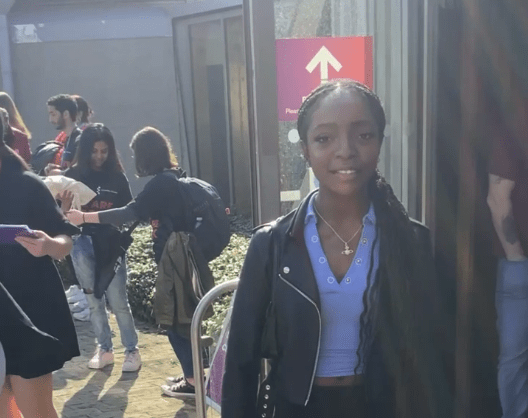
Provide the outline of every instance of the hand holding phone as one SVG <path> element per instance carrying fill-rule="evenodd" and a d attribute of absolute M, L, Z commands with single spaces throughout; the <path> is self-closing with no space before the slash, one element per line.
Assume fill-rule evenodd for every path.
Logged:
<path fill-rule="evenodd" d="M 0 245 L 8 245 L 17 244 L 15 238 L 20 237 L 38 238 L 36 232 L 31 229 L 26 225 L 8 225 L 0 224 Z"/>

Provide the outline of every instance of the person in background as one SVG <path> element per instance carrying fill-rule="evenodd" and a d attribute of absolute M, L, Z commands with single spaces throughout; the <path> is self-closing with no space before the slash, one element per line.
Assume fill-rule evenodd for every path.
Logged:
<path fill-rule="evenodd" d="M 73 209 L 67 213 L 67 217 L 74 224 L 100 223 L 118 225 L 139 220 L 151 222 L 153 233 L 153 245 L 155 260 L 159 264 L 168 236 L 173 231 L 191 231 L 187 222 L 187 215 L 185 203 L 182 199 L 179 191 L 181 187 L 178 180 L 181 173 L 176 157 L 172 151 L 169 139 L 160 131 L 151 127 L 147 127 L 134 134 L 130 146 L 133 150 L 137 173 L 139 177 L 153 176 L 136 198 L 125 207 L 95 212 L 81 212 Z M 188 335 L 177 329 L 177 323 L 167 331 L 170 342 L 183 370 L 183 376 L 167 378 L 169 385 L 162 385 L 162 392 L 168 396 L 181 398 L 194 397 L 195 391 L 194 385 L 195 381 L 192 358 L 191 342 Z M 208 269 L 207 262 L 203 264 L 197 261 L 199 268 Z"/>
<path fill-rule="evenodd" d="M 83 224 L 82 235 L 75 237 L 71 256 L 78 281 L 84 289 L 90 306 L 90 318 L 97 338 L 98 348 L 95 354 L 88 364 L 88 368 L 99 369 L 114 363 L 112 334 L 108 321 L 105 302 L 106 298 L 116 317 L 125 351 L 125 357 L 122 367 L 122 372 L 136 372 L 141 366 L 141 357 L 137 346 L 138 336 L 128 300 L 126 287 L 127 271 L 125 261 L 120 265 L 108 287 L 104 297 L 100 299 L 96 298 L 93 293 L 96 276 L 96 253 L 94 249 L 97 239 L 108 234 L 110 225 L 97 225 Z M 105 209 L 119 208 L 127 205 L 132 199 L 129 183 L 117 153 L 114 139 L 109 129 L 101 123 L 86 126 L 79 139 L 77 162 L 63 174 L 86 185 L 98 194 L 82 209 L 88 213 Z M 62 195 L 63 211 L 68 210 L 71 203 L 71 194 Z"/>
<path fill-rule="evenodd" d="M 70 95 L 65 94 L 61 94 L 52 97 L 47 101 L 47 105 L 49 117 L 49 121 L 61 132 L 57 137 L 55 141 L 64 144 L 62 148 L 56 155 L 53 161 L 46 167 L 45 171 L 47 175 L 54 174 L 62 174 L 59 171 L 70 167 L 74 160 L 77 147 L 77 140 L 82 131 L 77 126 L 77 104 L 74 98 Z"/>
<path fill-rule="evenodd" d="M 487 200 L 491 213 L 495 232 L 494 241 L 494 251 L 499 259 L 497 275 L 496 292 L 497 326 L 499 338 L 498 388 L 504 418 L 528 417 L 528 322 L 526 318 L 528 314 L 528 138 L 525 131 L 523 137 L 517 137 L 501 122 L 497 120 L 499 128 L 492 136 L 493 143 L 489 169 L 489 188 Z"/>
<path fill-rule="evenodd" d="M 90 106 L 84 98 L 78 95 L 71 96 L 74 98 L 77 104 L 78 111 L 77 116 L 77 122 L 79 129 L 84 130 L 92 121 L 94 113 Z"/>
<path fill-rule="evenodd" d="M 257 230 L 251 241 L 241 273 L 232 313 L 222 393 L 222 418 L 262 417 L 291 418 L 442 418 L 451 416 L 452 396 L 449 389 L 440 342 L 444 343 L 431 244 L 428 228 L 412 220 L 377 168 L 386 124 L 385 114 L 379 98 L 366 86 L 352 80 L 337 80 L 319 86 L 305 100 L 300 109 L 297 123 L 304 155 L 319 183 L 319 188 L 310 193 L 293 212 Z M 272 359 L 269 383 L 258 386 L 262 355 Z"/>
<path fill-rule="evenodd" d="M 22 132 L 17 129 L 10 126 L 10 122 L 9 115 L 8 111 L 4 108 L 0 107 L 0 117 L 2 121 L 4 128 L 4 141 L 9 147 L 23 158 L 25 162 L 29 164 L 31 160 L 31 152 L 28 139 L 26 135 Z"/>
<path fill-rule="evenodd" d="M 4 92 L 0 92 L 0 107 L 6 109 L 9 115 L 10 126 L 15 129 L 21 132 L 27 137 L 28 141 L 30 141 L 32 137 L 31 133 L 24 122 L 22 117 L 15 104 L 13 100 L 8 93 Z"/>
<path fill-rule="evenodd" d="M 26 225 L 34 231 L 35 236 L 20 236 L 15 239 L 18 244 L 0 245 L 0 282 L 5 290 L 0 297 L 0 339 L 6 355 L 6 379 L 0 397 L 0 416 L 10 418 L 16 415 L 8 411 L 14 397 L 22 415 L 26 417 L 57 418 L 52 398 L 53 383 L 52 372 L 61 369 L 65 363 L 80 354 L 75 329 L 61 281 L 52 259 L 63 259 L 72 249 L 71 236 L 78 233 L 78 229 L 67 221 L 47 187 L 38 176 L 29 171 L 28 165 L 6 145 L 3 139 L 3 126 L 0 126 L 0 225 Z M 38 332 L 26 334 L 5 311 L 9 306 L 5 299 L 7 292 Z"/>

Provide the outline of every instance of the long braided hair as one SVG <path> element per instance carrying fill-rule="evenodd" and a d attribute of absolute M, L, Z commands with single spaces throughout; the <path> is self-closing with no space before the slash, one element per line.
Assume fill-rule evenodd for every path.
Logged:
<path fill-rule="evenodd" d="M 434 323 L 429 322 L 423 309 L 430 300 L 421 294 L 432 281 L 431 266 L 425 265 L 426 258 L 420 250 L 416 235 L 406 210 L 380 172 L 377 170 L 368 183 L 368 194 L 374 206 L 377 222 L 377 241 L 379 241 L 380 255 L 378 271 L 373 278 L 373 250 L 367 280 L 367 288 L 363 295 L 363 311 L 360 317 L 360 343 L 357 351 L 358 363 L 355 372 L 363 364 L 365 378 L 369 380 L 369 356 L 373 341 L 377 339 L 383 347 L 383 356 L 393 382 L 396 414 L 400 417 L 424 417 L 435 416 L 434 410 L 439 406 L 431 399 L 432 383 L 428 373 L 431 359 L 426 356 L 432 352 L 425 336 Z M 386 123 L 385 113 L 380 100 L 367 86 L 352 80 L 333 80 L 318 87 L 305 99 L 299 111 L 297 127 L 301 140 L 306 144 L 311 118 L 321 99 L 338 90 L 346 90 L 361 95 L 374 117 L 382 142 Z"/>

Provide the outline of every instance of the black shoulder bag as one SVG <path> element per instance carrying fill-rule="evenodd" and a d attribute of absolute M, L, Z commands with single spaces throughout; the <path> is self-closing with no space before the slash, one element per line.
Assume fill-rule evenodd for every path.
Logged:
<path fill-rule="evenodd" d="M 264 418 L 271 418 L 274 414 L 276 399 L 276 388 L 274 380 L 276 372 L 274 365 L 274 360 L 278 357 L 277 330 L 277 319 L 275 309 L 275 285 L 279 272 L 279 259 L 280 249 L 279 240 L 272 228 L 273 262 L 271 271 L 272 275 L 270 283 L 271 289 L 271 300 L 266 312 L 266 316 L 262 334 L 261 345 L 261 357 L 270 361 L 271 367 L 270 371 L 264 380 L 260 383 L 257 401 L 257 417 Z"/>

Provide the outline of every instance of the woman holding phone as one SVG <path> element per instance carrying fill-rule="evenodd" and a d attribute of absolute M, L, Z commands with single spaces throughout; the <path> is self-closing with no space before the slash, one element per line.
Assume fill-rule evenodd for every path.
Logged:
<path fill-rule="evenodd" d="M 8 405 L 14 398 L 22 414 L 27 417 L 56 418 L 57 414 L 52 401 L 52 372 L 63 367 L 65 362 L 80 354 L 75 329 L 61 281 L 52 259 L 63 259 L 72 248 L 71 235 L 78 233 L 78 229 L 69 223 L 65 218 L 48 189 L 40 179 L 29 171 L 27 164 L 3 141 L 3 127 L 0 125 L 0 225 L 28 225 L 30 233 L 18 236 L 9 242 L 0 242 L 0 283 L 37 331 L 33 333 L 19 333 L 20 324 L 5 315 L 0 316 L 1 335 L 0 340 L 6 353 L 6 378 L 0 396 L 0 418 L 13 416 L 8 410 Z M 39 343 L 44 335 L 50 344 Z M 18 346 L 24 349 L 12 349 Z"/>

